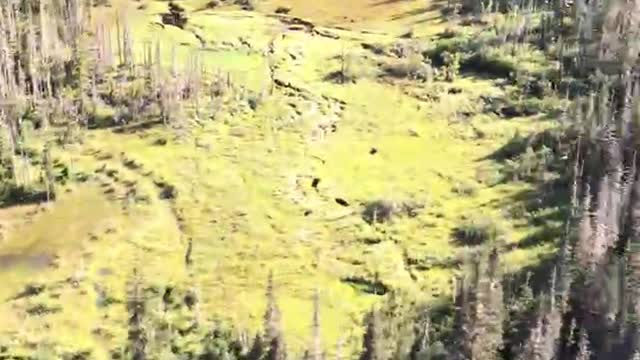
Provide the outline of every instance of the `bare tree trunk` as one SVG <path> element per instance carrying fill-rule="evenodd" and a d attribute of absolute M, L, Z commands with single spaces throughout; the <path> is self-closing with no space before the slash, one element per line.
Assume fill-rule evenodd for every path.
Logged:
<path fill-rule="evenodd" d="M 119 11 L 116 15 L 116 29 L 117 41 L 118 57 L 119 65 L 121 65 L 124 63 L 122 51 L 121 35 L 120 26 L 120 16 Z"/>

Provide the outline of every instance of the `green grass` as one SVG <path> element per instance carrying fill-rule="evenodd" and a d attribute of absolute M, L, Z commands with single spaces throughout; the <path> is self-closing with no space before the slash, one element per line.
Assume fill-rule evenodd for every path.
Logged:
<path fill-rule="evenodd" d="M 505 95 L 493 81 L 462 77 L 452 84 L 410 85 L 440 94 L 440 101 L 427 104 L 405 94 L 402 85 L 387 84 L 366 76 L 353 84 L 339 85 L 321 80 L 340 65 L 334 57 L 344 48 L 359 48 L 356 40 L 335 40 L 294 31 L 278 44 L 280 49 L 300 47 L 305 55 L 298 63 L 281 52 L 278 76 L 310 91 L 310 99 L 277 91 L 253 112 L 229 115 L 193 128 L 187 141 L 174 141 L 174 134 L 162 126 L 130 134 L 97 129 L 88 133 L 82 144 L 54 150 L 54 157 L 72 166 L 72 173 L 94 174 L 97 169 L 116 170 L 117 181 L 100 172 L 86 184 L 73 184 L 50 209 L 17 226 L 0 248 L 0 254 L 32 254 L 56 252 L 60 267 L 45 271 L 23 268 L 0 269 L 3 297 L 12 296 L 28 283 L 60 284 L 57 299 L 48 291 L 36 297 L 0 305 L 4 333 L 23 341 L 50 338 L 70 348 L 92 348 L 106 357 L 106 350 L 126 337 L 125 307 L 121 304 L 96 309 L 96 283 L 116 299 L 125 300 L 125 281 L 138 263 L 148 284 L 155 286 L 197 287 L 201 295 L 201 313 L 232 321 L 255 332 L 260 326 L 265 304 L 264 289 L 268 270 L 273 270 L 288 343 L 296 353 L 308 345 L 311 329 L 311 299 L 314 287 L 322 289 L 322 336 L 330 354 L 339 338 L 347 334 L 350 347 L 358 344 L 361 316 L 382 297 L 364 293 L 339 279 L 351 276 L 380 280 L 391 288 L 406 289 L 421 301 L 449 295 L 452 275 L 459 270 L 446 264 L 467 251 L 454 245 L 452 235 L 464 214 L 481 213 L 504 224 L 507 243 L 516 243 L 540 229 L 503 216 L 503 204 L 520 192 L 533 189 L 526 183 L 487 184 L 484 177 L 499 172 L 500 165 L 485 158 L 507 143 L 516 130 L 525 135 L 554 125 L 536 118 L 504 120 L 479 112 L 480 95 Z M 280 25 L 259 14 L 207 11 L 192 14 L 189 25 L 218 42 L 243 36 L 261 49 Z M 199 51 L 208 68 L 232 72 L 236 82 L 261 90 L 265 63 L 260 54 L 235 50 Z M 179 45 L 178 59 L 183 63 L 194 50 L 193 35 L 179 29 L 151 30 L 147 23 L 165 5 L 155 2 L 144 11 L 135 11 L 131 18 L 136 38 L 156 37 L 162 41 L 163 61 L 169 61 L 171 45 Z M 367 225 L 361 217 L 362 203 L 379 200 L 415 201 L 425 206 L 415 217 L 396 217 L 390 225 Z M 513 250 L 504 257 L 505 266 L 510 272 L 531 264 L 554 249 L 544 244 Z M 346 102 L 345 110 L 338 115 L 337 132 L 318 139 L 315 125 L 330 118 L 335 103 L 320 96 L 327 95 Z M 42 317 L 24 317 L 22 310 L 36 300 L 64 307 L 62 312 Z M 174 185 L 178 195 L 173 201 L 160 200 L 154 180 Z M 133 182 L 138 196 L 148 198 L 147 202 L 128 203 L 112 196 L 124 196 L 127 181 Z M 193 239 L 193 269 L 184 269 L 184 253 L 188 239 Z M 451 190 L 459 184 L 476 184 L 473 196 Z M 77 289 L 63 281 L 74 273 L 82 279 Z M 18 209 L 0 209 L 0 218 L 14 218 Z M 91 333 L 97 326 L 112 334 L 112 340 Z M 350 208 L 340 207 L 333 199 L 339 197 L 349 201 Z M 313 176 L 321 179 L 317 192 L 310 187 Z M 123 165 L 129 159 L 142 166 L 135 170 Z M 405 267 L 404 253 L 419 264 Z M 287 103 L 294 103 L 303 115 L 297 117 Z M 169 139 L 165 146 L 152 145 L 157 138 Z M 447 94 L 449 86 L 463 90 L 460 94 Z M 374 245 L 365 241 L 371 238 L 382 239 Z M 116 195 L 102 193 L 111 186 Z M 376 34 L 369 41 L 380 41 Z"/>

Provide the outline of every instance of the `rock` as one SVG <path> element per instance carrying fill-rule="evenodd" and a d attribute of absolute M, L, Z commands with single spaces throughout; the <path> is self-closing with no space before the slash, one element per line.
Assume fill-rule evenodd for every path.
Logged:
<path fill-rule="evenodd" d="M 374 155 L 379 151 L 374 147 L 370 149 L 369 153 L 370 155 Z"/>
<path fill-rule="evenodd" d="M 409 129 L 408 131 L 410 136 L 415 137 L 420 137 L 420 135 L 417 131 L 413 129 Z"/>

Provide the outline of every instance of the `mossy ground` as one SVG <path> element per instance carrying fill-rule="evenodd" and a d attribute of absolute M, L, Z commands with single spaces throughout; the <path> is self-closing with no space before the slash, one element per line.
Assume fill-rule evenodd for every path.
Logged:
<path fill-rule="evenodd" d="M 357 18 L 350 26 L 356 30 L 375 26 L 384 35 L 331 28 L 340 40 L 292 31 L 276 43 L 280 78 L 305 90 L 305 94 L 279 89 L 256 109 L 193 124 L 184 140 L 160 125 L 137 131 L 90 130 L 81 144 L 54 149 L 53 156 L 69 166 L 72 175 L 92 175 L 86 183 L 71 182 L 60 191 L 59 199 L 44 210 L 32 213 L 36 206 L 0 208 L 0 220 L 5 226 L 0 255 L 29 259 L 37 254 L 55 255 L 55 267 L 35 267 L 27 261 L 0 268 L 1 296 L 7 300 L 31 283 L 44 283 L 48 290 L 29 298 L 3 302 L 0 309 L 4 335 L 26 347 L 44 338 L 70 349 L 92 348 L 97 356 L 106 356 L 106 350 L 127 337 L 125 305 L 96 306 L 101 293 L 124 302 L 126 281 L 135 265 L 140 266 L 146 282 L 152 286 L 195 287 L 201 295 L 201 313 L 226 319 L 254 331 L 259 328 L 265 303 L 264 288 L 268 270 L 273 270 L 288 343 L 296 353 L 308 345 L 311 319 L 311 296 L 315 287 L 322 289 L 322 335 L 329 352 L 342 336 L 352 345 L 359 342 L 359 325 L 363 314 L 382 298 L 340 280 L 347 277 L 376 278 L 389 287 L 405 289 L 418 299 L 427 300 L 450 295 L 456 259 L 466 250 L 455 245 L 451 236 L 462 217 L 480 215 L 493 218 L 504 228 L 507 243 L 516 244 L 554 223 L 530 224 L 525 217 L 511 218 L 504 211 L 533 187 L 529 184 L 496 182 L 500 165 L 489 158 L 518 131 L 525 135 L 554 125 L 542 117 L 503 119 L 480 110 L 480 95 L 504 95 L 506 90 L 497 81 L 464 76 L 452 83 L 414 84 L 382 81 L 373 75 L 343 86 L 323 79 L 340 65 L 336 58 L 345 48 L 359 52 L 363 41 L 389 43 L 407 27 L 408 21 L 397 13 L 421 18 L 411 25 L 419 35 L 438 31 L 444 27 L 433 9 L 426 18 L 414 9 L 424 8 L 425 1 L 403 1 L 377 5 L 368 1 L 318 2 L 284 1 L 260 4 L 266 11 L 280 5 L 291 6 L 293 13 L 327 26 L 338 25 L 337 15 Z M 149 2 L 145 9 L 128 9 L 135 42 L 161 39 L 164 61 L 170 62 L 170 49 L 175 44 L 181 61 L 197 51 L 209 69 L 230 72 L 234 80 L 256 91 L 266 88 L 267 65 L 260 52 L 283 27 L 277 19 L 259 13 L 229 9 L 201 10 L 201 1 L 184 1 L 190 21 L 188 30 L 150 25 L 166 7 L 166 2 Z M 412 201 L 425 206 L 415 217 L 397 217 L 391 224 L 369 225 L 361 218 L 362 204 L 375 200 Z M 552 238 L 544 242 L 511 247 L 503 262 L 509 272 L 533 264 L 553 250 Z M 252 46 L 200 51 L 193 30 L 213 44 L 245 38 Z M 39 316 L 27 316 L 24 311 L 36 303 L 62 307 L 60 312 Z M 440 94 L 440 101 L 424 102 L 406 94 L 411 87 Z M 316 124 L 336 119 L 338 129 L 321 136 Z M 193 266 L 187 270 L 183 260 L 188 239 L 193 241 Z M 176 187 L 175 199 L 159 199 L 164 183 Z M 373 69 L 375 61 L 364 57 L 364 66 Z M 350 207 L 339 206 L 334 198 L 346 199 Z M 456 191 L 460 184 L 473 189 L 467 193 Z M 320 178 L 317 190 L 311 187 L 312 178 Z M 167 140 L 166 145 L 155 145 L 158 138 Z M 449 88 L 462 90 L 452 95 Z M 297 51 L 298 60 L 288 54 Z"/>

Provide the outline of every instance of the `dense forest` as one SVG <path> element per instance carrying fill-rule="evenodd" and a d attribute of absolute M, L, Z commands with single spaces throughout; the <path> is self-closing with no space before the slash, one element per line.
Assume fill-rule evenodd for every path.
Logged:
<path fill-rule="evenodd" d="M 362 336 L 357 351 L 322 341 L 321 324 L 326 321 L 319 305 L 324 294 L 321 286 L 316 287 L 307 321 L 312 324 L 306 352 L 289 351 L 279 304 L 278 266 L 263 268 L 270 276 L 251 280 L 263 284 L 266 306 L 261 329 L 254 333 L 237 324 L 214 320 L 200 308 L 201 291 L 194 287 L 179 288 L 150 286 L 144 261 L 134 262 L 127 271 L 125 308 L 127 313 L 126 336 L 111 352 L 112 359 L 324 359 L 328 358 L 391 359 L 640 359 L 640 182 L 638 170 L 640 75 L 636 66 L 640 52 L 640 4 L 634 1 L 612 0 L 537 1 L 451 0 L 439 10 L 448 21 L 475 29 L 478 37 L 448 28 L 431 40 L 406 34 L 414 43 L 429 42 L 430 46 L 418 49 L 366 44 L 372 53 L 394 53 L 398 61 L 382 65 L 385 76 L 415 83 L 453 83 L 466 74 L 483 74 L 515 85 L 520 102 L 494 111 L 523 116 L 536 107 L 554 117 L 555 127 L 534 134 L 514 136 L 497 156 L 504 160 L 504 178 L 532 183 L 542 193 L 552 194 L 560 209 L 561 230 L 552 236 L 556 253 L 535 265 L 507 275 L 501 262 L 507 247 L 492 224 L 470 221 L 458 227 L 453 237 L 469 249 L 452 284 L 452 294 L 435 301 L 406 300 L 403 293 L 374 280 L 372 287 L 385 295 L 361 321 Z M 139 41 L 127 15 L 116 14 L 114 27 L 95 19 L 110 0 L 1 0 L 0 7 L 0 202 L 5 207 L 44 202 L 55 206 L 67 183 L 83 183 L 88 179 L 53 157 L 52 152 L 82 144 L 94 130 L 135 125 L 162 127 L 178 139 L 187 138 L 194 121 L 218 121 L 218 114 L 257 110 L 274 92 L 297 89 L 275 76 L 274 39 L 261 55 L 269 60 L 262 91 L 253 91 L 235 82 L 231 75 L 210 70 L 196 54 L 181 63 L 177 49 L 165 49 L 161 42 Z M 93 358 L 92 350 L 67 354 L 56 353 L 55 347 L 34 344 L 32 355 L 14 355 L 10 339 L 1 339 L 2 358 Z M 371 203 L 362 215 L 368 224 L 383 224 L 398 214 L 416 211 L 410 204 L 391 204 Z M 343 50 L 337 70 L 326 79 L 342 84 L 358 81 L 361 69 Z M 166 9 L 156 26 L 185 27 L 189 20 L 180 1 L 161 3 Z M 182 249 L 183 266 L 191 276 L 197 276 L 194 263 L 203 260 L 192 254 L 199 244 L 188 240 Z M 328 36 L 308 21 L 280 14 L 292 25 L 301 26 L 320 36 Z M 158 183 L 161 198 L 170 200 L 183 195 L 169 183 Z M 188 313 L 182 325 L 169 323 L 166 314 L 178 308 Z M 526 62 L 527 51 L 544 55 L 532 70 L 518 68 Z M 542 100 L 556 98 L 561 105 L 545 110 Z M 129 203 L 140 200 L 133 189 L 124 195 Z M 37 295 L 42 289 L 28 286 L 25 296 Z M 239 3 L 247 12 L 260 4 Z M 348 199 L 336 198 L 337 205 L 349 207 Z M 211 1 L 207 7 L 235 6 Z M 188 345 L 180 339 L 193 335 Z M 332 124 L 321 130 L 330 134 Z"/>

